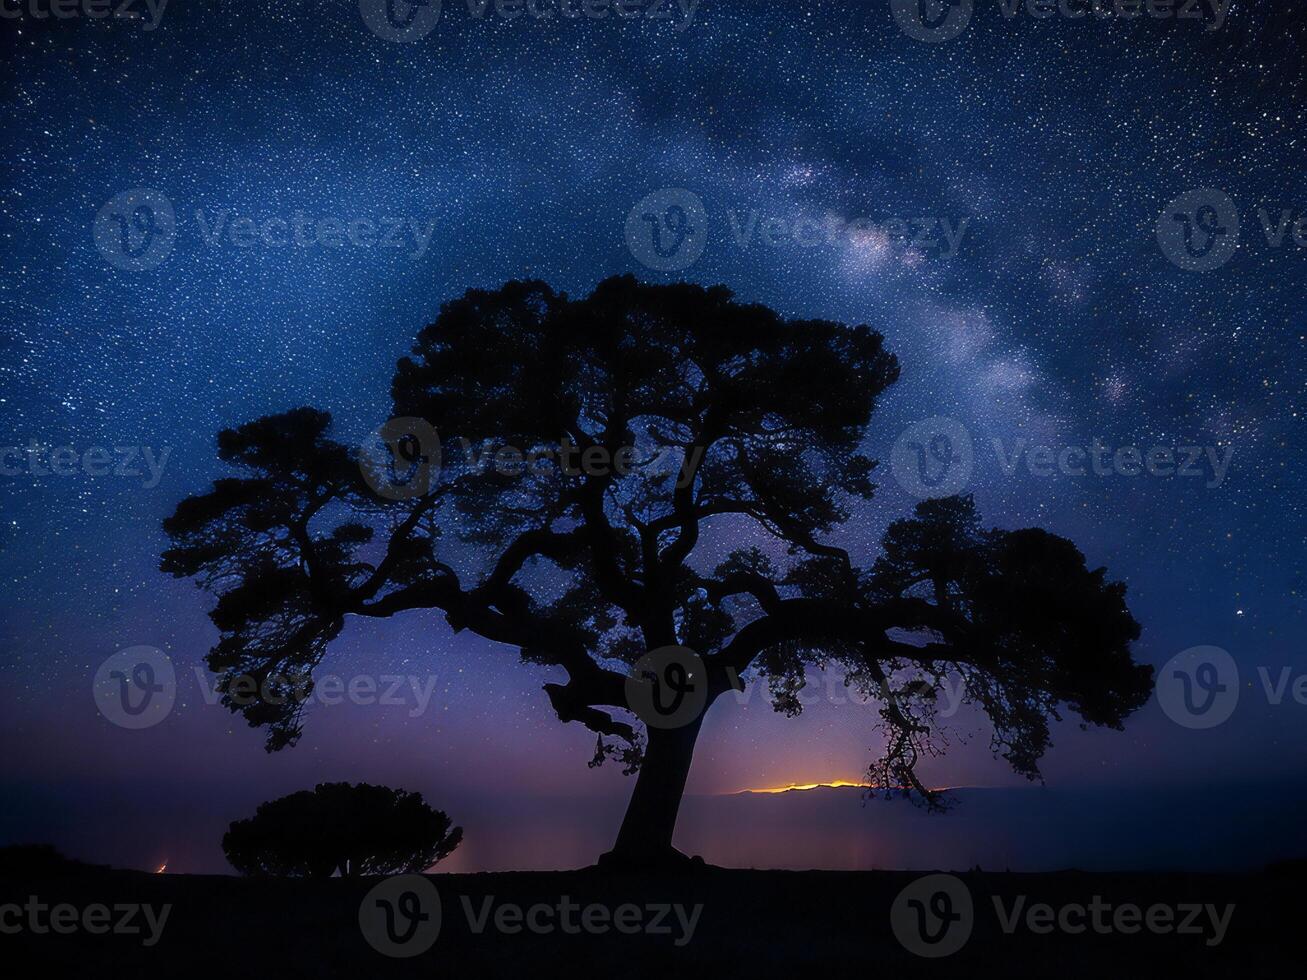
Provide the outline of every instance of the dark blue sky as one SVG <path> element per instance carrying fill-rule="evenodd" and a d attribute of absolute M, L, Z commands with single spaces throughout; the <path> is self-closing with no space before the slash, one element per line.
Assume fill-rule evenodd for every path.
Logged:
<path fill-rule="evenodd" d="M 181 799 L 235 799 L 219 823 L 241 815 L 256 801 L 327 778 L 370 779 L 423 790 L 440 802 L 547 794 L 623 798 L 630 784 L 612 767 L 588 771 L 591 733 L 557 723 L 539 689 L 549 674 L 422 616 L 349 628 L 325 668 L 435 677 L 428 706 L 322 706 L 296 749 L 266 757 L 261 735 L 202 699 L 194 672 L 214 638 L 202 592 L 157 573 L 161 518 L 218 474 L 212 443 L 217 429 L 308 403 L 332 411 L 342 436 L 360 438 L 386 417 L 392 365 L 443 302 L 468 289 L 531 276 L 578 295 L 612 273 L 723 284 L 784 314 L 875 324 L 904 366 L 871 428 L 867 447 L 884 461 L 876 503 L 852 521 L 853 553 L 872 557 L 880 530 L 916 501 L 888 466 L 897 439 L 918 420 L 945 416 L 966 429 L 975 451 L 968 489 L 990 525 L 1049 527 L 1128 584 L 1131 609 L 1145 628 L 1136 655 L 1158 666 L 1194 645 L 1225 648 L 1239 667 L 1240 704 L 1226 723 L 1206 731 L 1176 725 L 1151 703 L 1119 733 L 1060 728 L 1044 770 L 1052 786 L 1292 782 L 1307 773 L 1307 705 L 1268 698 L 1258 672 L 1304 674 L 1304 409 L 1307 255 L 1291 229 L 1307 212 L 1304 22 L 1297 4 L 1234 1 L 1222 25 L 1207 21 L 1038 18 L 980 0 L 960 37 L 931 44 L 905 35 L 886 1 L 775 3 L 709 1 L 665 20 L 596 18 L 477 17 L 448 0 L 431 32 L 406 44 L 370 32 L 355 1 L 291 0 L 269 4 L 172 0 L 158 20 L 34 19 L 25 0 L 21 15 L 1 20 L 4 179 L 0 195 L 0 446 L 23 448 L 0 461 L 0 724 L 6 785 L 29 800 L 24 835 L 63 808 L 112 797 L 126 826 L 103 828 L 90 856 L 146 862 L 157 854 L 141 844 Z M 696 793 L 859 778 L 878 747 L 869 710 L 820 698 L 796 721 L 776 717 L 760 696 L 712 715 L 690 779 Z M 179 671 L 178 705 L 164 723 L 139 733 L 115 728 L 94 710 L 91 679 L 106 656 L 138 644 L 166 650 Z M 1110 448 L 1203 448 L 1229 467 L 1200 477 L 1032 474 L 1015 447 L 1091 447 L 1096 438 Z M 647 268 L 626 242 L 627 216 L 646 196 L 673 187 L 698 196 L 706 235 L 701 256 L 676 272 Z M 1220 268 L 1198 273 L 1169 260 L 1156 228 L 1184 194 L 1219 190 L 1239 214 L 1238 248 Z M 176 214 L 171 250 L 154 269 L 117 269 L 97 246 L 95 224 L 105 205 L 138 188 L 165 199 Z M 46 448 L 149 447 L 162 476 L 41 475 L 32 444 Z M 983 724 L 963 713 L 960 728 L 980 735 L 922 771 L 936 785 L 1005 785 L 1015 778 L 989 758 Z M 180 841 L 195 867 L 212 866 L 213 841 Z M 364 230 L 335 246 L 327 220 Z M 709 549 L 737 544 L 723 527 Z"/>

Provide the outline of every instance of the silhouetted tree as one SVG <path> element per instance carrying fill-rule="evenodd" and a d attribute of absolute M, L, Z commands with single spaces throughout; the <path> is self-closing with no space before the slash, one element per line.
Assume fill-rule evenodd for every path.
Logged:
<path fill-rule="evenodd" d="M 898 378 L 898 364 L 874 329 L 816 320 L 786 321 L 765 306 L 737 304 L 725 287 L 641 285 L 630 276 L 607 279 L 586 299 L 573 300 L 540 282 L 515 282 L 449 302 L 397 366 L 392 387 L 394 416 L 423 420 L 439 431 L 444 460 L 436 468 L 429 434 L 391 440 L 412 494 L 400 500 L 371 491 L 372 458 L 328 437 L 329 415 L 306 407 L 219 433 L 218 456 L 243 472 L 182 503 L 165 525 L 174 542 L 161 567 L 177 576 L 195 576 L 219 596 L 211 617 L 222 633 L 208 660 L 225 691 L 244 674 L 280 693 L 302 687 L 349 616 L 386 617 L 410 610 L 435 610 L 451 626 L 518 648 L 524 661 L 562 670 L 566 681 L 544 685 L 557 716 L 597 732 L 596 764 L 614 756 L 639 775 L 609 863 L 645 866 L 683 861 L 670 842 L 703 713 L 681 727 L 640 730 L 611 711 L 628 707 L 623 683 L 631 665 L 649 650 L 680 643 L 702 654 L 708 706 L 750 670 L 770 680 L 776 709 L 796 714 L 805 665 L 836 666 L 876 698 L 887 750 L 869 769 L 870 782 L 938 803 L 916 774 L 917 761 L 943 745 L 933 707 L 944 676 L 961 672 L 969 699 L 992 719 L 995 751 L 1032 779 L 1049 741 L 1048 721 L 1064 704 L 1090 724 L 1117 727 L 1152 691 L 1151 668 L 1133 663 L 1129 646 L 1140 630 L 1124 603 L 1125 588 L 1090 568 L 1074 545 L 1042 530 L 983 530 L 969 497 L 931 500 L 888 528 L 880 557 L 862 565 L 839 536 L 853 506 L 871 499 L 873 462 L 860 449 L 877 397 Z M 269 731 L 269 750 L 293 744 L 301 732 L 303 699 L 274 697 L 227 704 Z M 571 448 L 570 465 L 485 466 L 482 451 L 564 443 Z M 744 543 L 713 570 L 694 558 L 708 521 Z M 587 451 L 612 460 L 626 446 L 635 447 L 627 469 L 576 466 Z"/>
<path fill-rule="evenodd" d="M 234 821 L 221 842 L 228 861 L 242 874 L 255 875 L 328 877 L 337 872 L 344 876 L 422 872 L 454 851 L 462 840 L 462 828 L 451 828 L 451 819 L 443 812 L 430 808 L 419 794 L 367 784 L 341 783 L 321 783 L 311 791 L 300 791 L 260 805 L 252 818 Z"/>

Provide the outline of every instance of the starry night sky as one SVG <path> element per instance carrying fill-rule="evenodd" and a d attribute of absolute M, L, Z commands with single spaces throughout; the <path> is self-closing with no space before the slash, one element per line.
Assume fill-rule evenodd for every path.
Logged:
<path fill-rule="evenodd" d="M 167 858 L 177 870 L 222 869 L 211 832 L 265 799 L 326 779 L 368 780 L 419 789 L 470 826 L 476 813 L 518 814 L 514 832 L 528 837 L 538 799 L 624 801 L 630 785 L 614 765 L 588 770 L 593 733 L 557 722 L 539 688 L 552 675 L 425 615 L 349 627 L 324 669 L 435 675 L 435 698 L 418 718 L 406 707 L 330 705 L 313 712 L 298 747 L 269 757 L 259 732 L 201 698 L 194 670 L 215 638 L 203 592 L 157 572 L 164 516 L 219 474 L 213 442 L 218 429 L 308 403 L 333 412 L 340 438 L 359 440 L 386 418 L 392 366 L 443 303 L 470 288 L 535 277 L 578 296 L 612 273 L 723 285 L 785 314 L 876 325 L 904 367 L 869 429 L 868 450 L 886 462 L 905 427 L 934 415 L 958 420 L 976 444 L 969 490 L 991 526 L 1041 526 L 1068 537 L 1129 587 L 1129 606 L 1144 628 L 1136 657 L 1159 666 L 1197 644 L 1230 650 L 1246 686 L 1235 716 L 1214 731 L 1186 731 L 1150 703 L 1118 733 L 1059 726 L 1044 768 L 1050 786 L 1272 785 L 1307 775 L 1307 706 L 1267 703 L 1256 669 L 1304 671 L 1306 247 L 1269 244 L 1257 213 L 1307 215 L 1307 27 L 1299 4 L 1234 2 L 1225 23 L 1008 17 L 984 0 L 960 38 L 931 44 L 904 36 L 884 0 L 767 3 L 705 0 L 689 25 L 674 4 L 671 20 L 506 20 L 447 0 L 435 30 L 406 45 L 370 33 L 354 0 L 172 1 L 154 31 L 132 20 L 1 20 L 4 175 L 0 207 L 0 446 L 168 448 L 163 477 L 0 476 L 0 783 L 16 805 L 6 836 L 54 836 L 82 856 L 144 866 Z M 692 794 L 860 778 L 879 747 L 869 709 L 820 701 L 790 721 L 758 697 L 711 713 L 691 773 Z M 1096 437 L 1109 447 L 1198 446 L 1233 452 L 1225 480 L 1005 474 L 992 442 L 1088 447 Z M 115 728 L 97 713 L 89 691 L 97 666 L 117 649 L 144 644 L 166 650 L 180 673 L 178 704 L 165 723 L 138 733 Z M 1243 234 L 1233 259 L 1210 273 L 1179 269 L 1158 246 L 1157 220 L 1181 194 L 1219 188 L 1239 207 Z M 708 230 L 702 257 L 681 272 L 646 269 L 627 246 L 624 228 L 636 202 L 663 188 L 684 188 L 702 199 Z M 106 202 L 135 187 L 162 193 L 176 209 L 175 247 L 155 270 L 121 271 L 98 251 L 92 228 Z M 258 221 L 304 215 L 410 228 L 404 247 L 209 243 L 203 232 L 221 214 Z M 1013 785 L 1017 780 L 978 736 L 922 770 L 933 785 Z M 876 501 L 849 522 L 850 551 L 871 560 L 881 529 L 916 502 L 884 467 Z M 738 239 L 751 216 L 871 224 L 828 241 Z M 897 242 L 882 229 L 892 219 L 966 222 L 956 250 Z M 722 532 L 706 541 L 710 559 L 741 543 Z M 467 867 L 494 865 L 469 837 Z M 410 229 L 434 229 L 422 255 Z M 597 855 L 616 824 L 585 843 Z"/>

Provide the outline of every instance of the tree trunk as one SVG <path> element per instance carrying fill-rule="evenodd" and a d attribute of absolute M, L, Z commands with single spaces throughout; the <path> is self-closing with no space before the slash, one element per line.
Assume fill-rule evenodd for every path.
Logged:
<path fill-rule="evenodd" d="M 648 745 L 616 843 L 611 851 L 601 856 L 598 864 L 606 869 L 653 870 L 677 870 L 702 861 L 690 859 L 673 848 L 672 841 L 677 817 L 702 720 L 702 713 L 697 720 L 680 728 L 648 730 Z"/>

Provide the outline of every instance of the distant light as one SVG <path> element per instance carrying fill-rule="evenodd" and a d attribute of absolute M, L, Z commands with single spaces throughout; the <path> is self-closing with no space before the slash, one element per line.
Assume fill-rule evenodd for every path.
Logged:
<path fill-rule="evenodd" d="M 838 788 L 849 787 L 870 788 L 869 784 L 839 780 L 829 782 L 818 782 L 803 784 L 792 784 L 782 787 L 754 789 L 745 790 L 744 792 L 766 794 L 777 794 L 795 791 L 805 791 L 820 788 Z"/>

